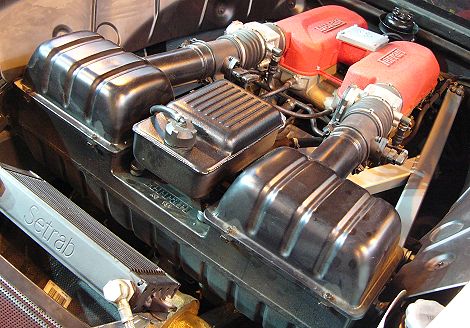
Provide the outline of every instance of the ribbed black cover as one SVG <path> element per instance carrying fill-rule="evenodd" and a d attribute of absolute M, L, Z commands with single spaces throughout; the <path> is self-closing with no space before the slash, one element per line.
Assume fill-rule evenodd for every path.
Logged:
<path fill-rule="evenodd" d="M 244 246 L 259 254 L 271 263 L 295 276 L 318 293 L 332 295 L 333 304 L 343 311 L 356 318 L 362 317 L 401 258 L 402 252 L 398 245 L 400 230 L 400 219 L 394 208 L 382 199 L 371 196 L 366 190 L 348 180 L 338 177 L 333 170 L 310 158 L 293 148 L 281 147 L 272 151 L 245 170 L 228 188 L 215 209 L 208 208 L 205 213 L 206 219 Z"/>
<path fill-rule="evenodd" d="M 230 82 L 226 80 L 220 80 L 185 96 L 167 105 L 181 112 L 202 130 L 208 132 L 205 137 L 222 149 L 229 152 L 237 152 L 283 124 L 280 114 L 268 103 Z"/>
<path fill-rule="evenodd" d="M 26 68 L 24 82 L 35 92 L 43 96 L 48 100 L 92 130 L 99 136 L 112 143 L 122 143 L 130 138 L 132 125 L 147 116 L 150 107 L 155 104 L 169 102 L 173 97 L 171 86 L 165 74 L 157 68 L 133 53 L 126 52 L 117 45 L 105 39 L 99 34 L 87 31 L 80 31 L 71 33 L 46 41 L 39 46 L 33 54 Z"/>

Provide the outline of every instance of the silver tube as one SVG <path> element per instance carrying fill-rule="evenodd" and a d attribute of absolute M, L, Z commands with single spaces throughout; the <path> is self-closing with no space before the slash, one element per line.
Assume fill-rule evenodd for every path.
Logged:
<path fill-rule="evenodd" d="M 403 247 L 425 196 L 432 177 L 439 160 L 457 112 L 463 98 L 463 86 L 458 87 L 454 86 L 447 91 L 439 112 L 421 154 L 418 158 L 414 168 L 396 206 L 397 211 L 401 217 L 402 227 L 399 245 Z"/>

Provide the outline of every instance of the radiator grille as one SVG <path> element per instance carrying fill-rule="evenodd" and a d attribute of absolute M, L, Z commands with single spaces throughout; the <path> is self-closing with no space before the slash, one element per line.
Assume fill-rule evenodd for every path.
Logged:
<path fill-rule="evenodd" d="M 63 327 L 46 314 L 42 309 L 37 306 L 2 277 L 0 275 L 0 327 L 7 328 L 30 327 L 42 327 L 46 328 L 53 327 Z"/>
<path fill-rule="evenodd" d="M 10 174 L 26 187 L 39 197 L 52 208 L 90 238 L 97 244 L 135 273 L 154 275 L 165 275 L 164 271 L 152 262 L 139 254 L 127 244 L 111 232 L 82 209 L 59 192 L 44 180 L 16 172 L 12 170 L 8 170 Z"/>

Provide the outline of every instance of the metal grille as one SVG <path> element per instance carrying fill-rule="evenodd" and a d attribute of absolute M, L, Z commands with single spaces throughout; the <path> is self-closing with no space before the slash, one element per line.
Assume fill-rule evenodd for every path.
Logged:
<path fill-rule="evenodd" d="M 63 327 L 54 320 L 25 296 L 9 283 L 0 275 L 0 327 L 5 328 L 32 327 Z"/>
<path fill-rule="evenodd" d="M 152 262 L 139 254 L 131 247 L 113 234 L 82 209 L 67 198 L 43 180 L 29 176 L 7 169 L 9 173 L 39 197 L 52 208 L 61 215 L 105 250 L 132 271 L 136 273 L 155 275 L 165 275 L 164 271 L 162 270 Z"/>

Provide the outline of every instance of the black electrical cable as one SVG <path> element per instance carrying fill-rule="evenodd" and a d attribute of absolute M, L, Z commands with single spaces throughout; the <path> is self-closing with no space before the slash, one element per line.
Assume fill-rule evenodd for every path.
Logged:
<path fill-rule="evenodd" d="M 426 113 L 430 107 L 427 107 L 422 110 L 419 113 L 415 121 L 414 125 L 410 134 L 402 141 L 402 145 L 405 146 L 412 140 L 417 133 L 420 128 L 421 124 Z"/>
<path fill-rule="evenodd" d="M 278 94 L 287 100 L 293 102 L 295 106 L 299 107 L 303 110 L 307 111 L 308 113 L 312 113 L 315 109 L 314 110 L 313 106 L 310 106 L 294 98 L 285 94 L 285 93 Z M 325 117 L 327 115 L 322 115 L 321 117 L 317 117 L 326 123 L 327 125 L 330 121 L 331 120 Z M 333 112 L 332 110 L 331 113 Z"/>
<path fill-rule="evenodd" d="M 151 107 L 149 111 L 151 115 L 154 115 L 158 113 L 162 113 L 166 116 L 178 122 L 180 122 L 184 123 L 185 121 L 184 117 L 182 115 L 172 108 L 168 107 L 164 105 L 155 105 Z"/>
<path fill-rule="evenodd" d="M 282 113 L 286 115 L 301 119 L 311 119 L 322 118 L 332 113 L 332 110 L 329 109 L 314 113 L 304 114 L 292 111 L 275 104 L 271 104 L 275 109 Z M 284 97 L 282 98 L 288 99 L 294 102 L 296 106 L 297 106 L 309 112 L 312 112 L 313 108 L 289 96 L 282 92 L 278 92 L 275 94 Z M 266 90 L 270 90 L 268 86 L 261 82 L 255 82 L 255 84 Z M 290 81 L 290 87 L 292 85 Z M 279 89 L 273 90 L 278 91 Z"/>
<path fill-rule="evenodd" d="M 317 119 L 313 118 L 311 119 L 310 120 L 310 125 L 313 134 L 319 137 L 325 137 L 326 135 L 327 134 L 317 127 Z M 315 113 L 313 107 L 311 107 L 302 103 L 299 103 L 305 106 L 300 106 L 302 111 L 303 110 L 307 111 L 307 113 L 312 114 L 314 114 Z M 295 98 L 293 102 L 295 107 L 296 104 L 295 100 Z M 324 117 L 320 117 L 320 119 L 324 119 Z M 327 121 L 329 121 L 328 118 Z"/>
<path fill-rule="evenodd" d="M 318 128 L 316 119 L 311 119 L 311 128 L 314 135 L 320 137 L 326 137 L 326 132 Z"/>
<path fill-rule="evenodd" d="M 305 119 L 314 119 L 325 116 L 331 114 L 332 110 L 329 109 L 311 114 L 304 114 L 295 112 L 284 108 L 278 105 L 276 105 L 272 104 L 273 107 L 280 112 L 286 115 L 288 115 L 296 118 Z"/>
<path fill-rule="evenodd" d="M 282 86 L 277 89 L 271 91 L 260 96 L 263 100 L 264 99 L 271 97 L 280 93 L 287 90 L 288 89 L 293 85 L 289 83 L 284 83 Z"/>
<path fill-rule="evenodd" d="M 271 97 L 287 90 L 295 84 L 297 83 L 296 79 L 292 78 L 291 78 L 284 82 L 284 84 L 280 87 L 278 88 L 260 96 L 263 100 L 264 99 Z"/>
<path fill-rule="evenodd" d="M 441 72 L 441 76 L 447 80 L 443 83 L 441 85 L 431 98 L 431 99 L 428 103 L 423 105 L 420 110 L 416 118 L 414 123 L 410 134 L 402 141 L 402 145 L 405 146 L 415 137 L 421 126 L 424 117 L 429 109 L 435 101 L 442 96 L 442 95 L 454 81 L 461 81 L 466 78 L 463 76 L 457 76 L 452 74 Z M 469 79 L 470 81 L 470 77 L 466 77 Z"/>

